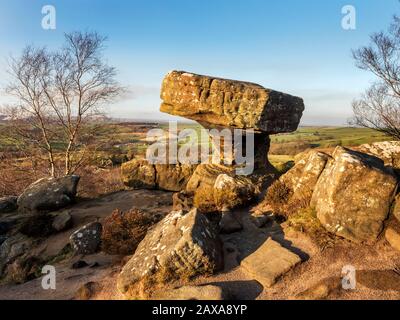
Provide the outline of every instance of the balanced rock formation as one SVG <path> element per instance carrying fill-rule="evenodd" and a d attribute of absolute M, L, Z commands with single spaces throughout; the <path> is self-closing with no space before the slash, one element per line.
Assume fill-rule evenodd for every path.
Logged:
<path fill-rule="evenodd" d="M 221 268 L 222 262 L 221 244 L 218 238 L 218 232 L 205 216 L 199 213 L 194 209 L 187 213 L 180 211 L 173 211 L 149 231 L 137 248 L 135 253 L 122 270 L 118 279 L 118 289 L 124 294 L 128 292 L 133 285 L 148 276 L 152 276 L 159 272 L 166 274 L 170 274 L 180 277 L 194 276 L 194 275 L 211 273 Z"/>
<path fill-rule="evenodd" d="M 152 164 L 145 160 L 132 160 L 121 165 L 121 175 L 124 184 L 130 187 L 138 189 L 142 188 L 149 189 L 159 189 L 169 191 L 174 191 L 176 192 L 185 189 L 187 183 L 196 167 L 195 165 L 185 164 Z"/>
<path fill-rule="evenodd" d="M 392 169 L 385 167 L 381 159 L 365 154 L 340 147 L 337 147 L 320 176 L 315 186 L 310 205 L 315 208 L 318 218 L 327 230 L 347 239 L 359 242 L 368 242 L 376 240 L 383 227 L 383 222 L 387 217 L 397 189 L 397 179 Z"/>
<path fill-rule="evenodd" d="M 255 198 L 261 185 L 267 182 L 259 177 L 266 177 L 268 173 L 274 173 L 274 168 L 269 164 L 267 156 L 270 142 L 269 135 L 285 132 L 291 132 L 297 129 L 304 108 L 304 104 L 301 98 L 264 88 L 259 85 L 251 83 L 199 75 L 182 71 L 172 71 L 166 75 L 162 83 L 161 96 L 162 102 L 160 111 L 198 121 L 202 126 L 209 130 L 212 144 L 220 157 L 219 162 L 213 159 L 212 163 L 203 163 L 198 166 L 189 180 L 185 191 L 188 196 L 192 196 L 194 206 L 204 212 L 220 211 L 245 204 Z M 240 163 L 236 163 L 237 155 L 247 155 L 247 139 L 250 132 L 254 143 L 251 153 L 252 171 L 244 173 L 248 177 L 242 177 Z M 225 136 L 211 129 L 238 130 L 242 143 L 236 143 L 233 138 L 234 134 Z M 232 144 L 228 154 L 224 153 L 226 144 Z"/>
<path fill-rule="evenodd" d="M 73 202 L 77 192 L 77 188 L 80 177 L 76 175 L 71 175 L 58 178 L 44 178 L 37 181 L 30 185 L 18 198 L 17 203 L 20 210 L 35 212 L 48 211 L 56 210 L 65 207 Z"/>

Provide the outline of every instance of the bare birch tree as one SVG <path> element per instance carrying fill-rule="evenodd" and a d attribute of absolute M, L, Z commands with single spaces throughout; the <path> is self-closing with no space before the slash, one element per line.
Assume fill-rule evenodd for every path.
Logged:
<path fill-rule="evenodd" d="M 50 52 L 43 48 L 26 47 L 19 58 L 11 58 L 9 72 L 12 79 L 6 91 L 15 98 L 16 103 L 6 108 L 6 112 L 12 124 L 11 128 L 15 136 L 20 138 L 27 144 L 32 145 L 44 151 L 49 165 L 49 175 L 55 176 L 62 172 L 66 175 L 74 173 L 83 163 L 88 153 L 88 148 L 95 138 L 96 128 L 96 120 L 103 115 L 103 106 L 118 96 L 122 89 L 115 80 L 116 73 L 115 68 L 108 66 L 103 60 L 102 52 L 106 38 L 96 33 L 87 33 L 76 32 L 65 35 L 65 44 L 63 48 L 55 52 Z M 63 160 L 63 170 L 57 170 L 57 160 L 61 152 Z"/>
<path fill-rule="evenodd" d="M 371 44 L 352 52 L 357 66 L 361 69 L 372 72 L 377 78 L 376 82 L 358 99 L 354 101 L 352 106 L 354 115 L 349 123 L 359 126 L 373 129 L 386 134 L 396 139 L 400 139 L 400 18 L 395 16 L 391 25 L 387 32 L 381 32 L 371 35 Z"/>

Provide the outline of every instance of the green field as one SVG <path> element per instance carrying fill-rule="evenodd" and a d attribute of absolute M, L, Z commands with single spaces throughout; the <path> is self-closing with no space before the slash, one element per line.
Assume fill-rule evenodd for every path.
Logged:
<path fill-rule="evenodd" d="M 292 160 L 295 155 L 306 150 L 314 148 L 324 149 L 333 148 L 339 145 L 347 147 L 357 146 L 362 144 L 380 141 L 390 140 L 391 138 L 373 130 L 361 128 L 341 127 L 319 127 L 301 127 L 296 132 L 283 134 L 271 135 L 271 144 L 269 152 L 269 158 L 272 163 L 278 165 Z M 149 130 L 159 128 L 168 131 L 168 123 L 111 123 L 105 124 L 96 134 L 97 143 L 102 146 L 98 149 L 99 156 L 107 158 L 121 158 L 118 162 L 126 160 L 125 154 L 130 154 L 129 158 L 133 157 L 137 158 L 144 157 L 147 148 L 152 142 L 146 141 L 146 135 Z M 198 143 L 210 143 L 206 140 L 200 140 L 200 131 L 202 128 L 199 124 L 193 123 L 178 123 L 178 132 L 184 129 L 194 129 L 198 135 L 199 139 Z M 6 137 L 0 135 L 0 152 L 5 153 L 11 151 L 17 151 L 13 142 Z M 0 127 L 4 130 L 7 125 L 4 124 Z M 59 143 L 55 143 L 56 150 Z"/>

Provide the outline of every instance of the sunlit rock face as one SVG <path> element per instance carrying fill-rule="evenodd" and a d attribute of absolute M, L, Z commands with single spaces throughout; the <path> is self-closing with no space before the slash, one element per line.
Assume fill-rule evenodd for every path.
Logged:
<path fill-rule="evenodd" d="M 182 71 L 172 71 L 166 75 L 162 83 L 161 94 L 162 103 L 160 110 L 163 112 L 210 124 L 243 129 L 252 129 L 272 134 L 296 131 L 304 109 L 303 99 L 291 95 L 265 88 L 257 84 L 194 74 Z"/>
<path fill-rule="evenodd" d="M 359 242 L 370 242 L 376 240 L 383 228 L 383 222 L 388 217 L 389 211 L 397 189 L 397 179 L 392 169 L 385 166 L 382 160 L 373 156 L 343 148 L 337 147 L 326 165 L 315 186 L 310 205 L 315 208 L 318 218 L 327 230 L 347 239 Z"/>

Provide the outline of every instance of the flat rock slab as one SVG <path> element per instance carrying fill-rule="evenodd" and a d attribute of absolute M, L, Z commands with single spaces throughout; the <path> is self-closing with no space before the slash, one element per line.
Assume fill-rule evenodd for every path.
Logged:
<path fill-rule="evenodd" d="M 179 288 L 170 290 L 166 290 L 158 292 L 151 298 L 158 300 L 224 300 L 223 290 L 219 287 L 214 285 L 204 285 L 202 286 L 183 286 Z"/>
<path fill-rule="evenodd" d="M 185 117 L 203 123 L 243 129 L 252 129 L 273 134 L 285 132 L 291 132 L 296 130 L 304 110 L 304 104 L 301 98 L 262 87 L 257 84 L 194 74 L 182 71 L 171 71 L 165 77 L 162 84 L 161 95 L 162 102 L 160 111 L 174 115 Z"/>
<path fill-rule="evenodd" d="M 254 252 L 247 257 L 241 262 L 241 266 L 259 282 L 265 287 L 270 287 L 275 284 L 276 280 L 301 262 L 301 258 L 299 256 L 284 248 L 277 242 L 270 238 Z"/>

